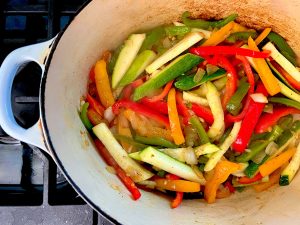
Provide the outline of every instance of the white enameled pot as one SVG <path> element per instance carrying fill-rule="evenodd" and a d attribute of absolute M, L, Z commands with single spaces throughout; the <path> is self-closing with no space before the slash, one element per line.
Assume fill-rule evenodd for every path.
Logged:
<path fill-rule="evenodd" d="M 86 92 L 88 74 L 91 67 L 105 49 L 113 49 L 131 33 L 147 29 L 179 19 L 182 12 L 188 10 L 195 16 L 218 19 L 234 12 L 238 13 L 240 22 L 255 28 L 271 27 L 286 38 L 299 55 L 300 51 L 300 13 L 300 2 L 296 0 L 283 1 L 279 0 L 189 0 L 94 0 L 86 4 L 67 28 L 55 38 L 47 42 L 18 49 L 11 53 L 3 63 L 0 69 L 0 124 L 9 135 L 21 140 L 40 147 L 51 155 L 75 189 L 90 205 L 113 222 L 120 224 L 143 225 L 222 224 L 300 224 L 300 176 L 297 176 L 290 186 L 271 189 L 263 193 L 256 194 L 250 190 L 242 193 L 237 193 L 226 199 L 219 200 L 214 204 L 209 205 L 200 200 L 187 200 L 178 208 L 174 210 L 170 209 L 168 199 L 151 193 L 142 192 L 142 198 L 134 202 L 127 191 L 115 175 L 107 172 L 105 163 L 98 154 L 78 116 L 78 111 L 80 99 Z M 12 81 L 19 67 L 28 61 L 34 61 L 40 64 L 44 70 L 40 90 L 40 121 L 31 128 L 26 130 L 18 126 L 13 116 L 10 102 Z"/>

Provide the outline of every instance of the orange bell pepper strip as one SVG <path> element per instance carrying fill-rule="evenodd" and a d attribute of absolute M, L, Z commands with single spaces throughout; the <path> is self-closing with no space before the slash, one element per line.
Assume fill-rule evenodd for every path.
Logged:
<path fill-rule="evenodd" d="M 176 145 L 179 145 L 184 143 L 185 141 L 185 139 L 182 132 L 176 104 L 176 90 L 173 88 L 169 91 L 167 103 L 168 107 L 168 112 L 170 125 L 171 133 L 172 136 Z"/>
<path fill-rule="evenodd" d="M 273 96 L 281 91 L 278 81 L 272 73 L 269 67 L 264 59 L 258 58 L 253 58 L 253 60 L 256 66 L 258 74 L 262 81 L 269 94 Z M 248 40 L 249 49 L 257 51 L 259 51 L 259 50 L 253 39 L 250 36 Z"/>
<path fill-rule="evenodd" d="M 214 173 L 211 179 L 208 180 L 205 186 L 204 195 L 205 200 L 209 203 L 214 203 L 216 199 L 216 195 L 219 185 L 226 181 L 231 173 L 233 173 L 241 168 L 239 164 L 228 161 L 219 161 L 216 166 L 214 170 Z"/>
<path fill-rule="evenodd" d="M 150 102 L 154 102 L 159 101 L 163 99 L 168 95 L 169 91 L 171 88 L 174 80 L 173 80 L 169 82 L 165 85 L 165 86 L 162 92 L 158 95 L 154 96 L 150 98 L 149 99 Z"/>
<path fill-rule="evenodd" d="M 158 187 L 162 189 L 173 191 L 184 192 L 199 192 L 200 190 L 200 184 L 195 182 L 183 180 L 179 180 L 161 179 L 155 179 L 156 187 Z"/>
<path fill-rule="evenodd" d="M 297 148 L 293 147 L 291 148 L 290 148 L 279 155 L 267 161 L 259 167 L 260 174 L 264 177 L 269 175 L 279 168 L 283 165 L 290 160 L 295 153 Z"/>
<path fill-rule="evenodd" d="M 263 182 L 252 186 L 255 191 L 257 192 L 261 192 L 269 188 L 274 185 L 279 183 L 280 176 L 281 172 L 281 169 L 278 169 L 270 175 L 269 180 L 268 182 Z"/>
<path fill-rule="evenodd" d="M 255 44 L 257 45 L 261 43 L 268 35 L 271 31 L 271 28 L 265 28 L 261 34 L 255 39 Z"/>
<path fill-rule="evenodd" d="M 106 67 L 106 62 L 103 60 L 101 60 L 97 62 L 95 66 L 95 81 L 99 97 L 102 104 L 105 108 L 107 108 L 113 105 L 115 101 L 113 96 L 109 80 Z"/>
<path fill-rule="evenodd" d="M 217 45 L 225 40 L 230 34 L 235 25 L 236 24 L 232 21 L 221 28 L 217 31 L 213 33 L 212 34 L 209 39 L 208 39 L 201 45 L 204 46 L 213 46 Z"/>

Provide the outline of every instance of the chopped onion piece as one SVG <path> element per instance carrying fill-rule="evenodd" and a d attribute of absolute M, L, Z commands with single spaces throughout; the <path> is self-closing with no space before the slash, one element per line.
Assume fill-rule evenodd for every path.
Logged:
<path fill-rule="evenodd" d="M 110 123 L 115 117 L 115 116 L 112 110 L 112 107 L 108 107 L 104 112 L 104 118 Z"/>
<path fill-rule="evenodd" d="M 219 70 L 219 67 L 216 66 L 211 64 L 207 64 L 206 67 L 207 74 L 210 75 L 214 73 Z"/>
<path fill-rule="evenodd" d="M 261 93 L 253 93 L 255 94 L 251 94 L 250 96 L 253 100 L 254 102 L 261 103 L 268 103 L 268 100 L 266 96 L 265 96 Z"/>
<path fill-rule="evenodd" d="M 156 185 L 155 181 L 146 180 L 138 182 L 138 184 L 146 187 L 151 189 L 155 189 Z"/>
<path fill-rule="evenodd" d="M 178 22 L 177 23 L 176 21 L 172 23 L 176 26 L 185 26 L 185 24 Z"/>
<path fill-rule="evenodd" d="M 186 148 L 184 152 L 184 158 L 186 163 L 191 165 L 195 165 L 198 164 L 198 161 L 195 153 L 193 149 L 194 148 Z"/>
<path fill-rule="evenodd" d="M 196 73 L 194 77 L 193 76 L 193 81 L 196 83 L 200 82 L 203 77 L 205 74 L 205 70 L 201 68 L 198 68 Z"/>
<path fill-rule="evenodd" d="M 245 162 L 247 163 L 239 163 L 240 166 L 241 164 L 241 169 L 237 171 L 234 173 L 231 174 L 237 177 L 241 177 L 245 176 L 244 170 L 248 167 L 249 163 Z"/>

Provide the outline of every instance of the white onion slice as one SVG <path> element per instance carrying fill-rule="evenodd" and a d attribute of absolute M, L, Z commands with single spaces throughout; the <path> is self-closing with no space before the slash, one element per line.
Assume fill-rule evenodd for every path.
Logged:
<path fill-rule="evenodd" d="M 265 96 L 261 93 L 253 93 L 255 94 L 251 94 L 250 96 L 253 100 L 254 102 L 261 103 L 268 103 L 268 100 L 266 96 Z"/>
<path fill-rule="evenodd" d="M 112 110 L 112 107 L 108 107 L 104 112 L 104 118 L 110 123 L 115 117 L 115 116 Z"/>

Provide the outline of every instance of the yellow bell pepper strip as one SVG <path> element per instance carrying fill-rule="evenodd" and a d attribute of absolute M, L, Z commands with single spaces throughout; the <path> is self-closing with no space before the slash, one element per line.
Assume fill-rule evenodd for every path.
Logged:
<path fill-rule="evenodd" d="M 287 150 L 279 155 L 269 160 L 260 166 L 259 169 L 260 172 L 263 177 L 270 175 L 273 172 L 291 159 L 291 157 L 295 154 L 296 150 L 295 146 Z"/>
<path fill-rule="evenodd" d="M 281 89 L 277 80 L 273 74 L 272 73 L 269 67 L 264 59 L 254 58 L 253 59 L 255 66 L 256 64 L 256 69 L 263 83 L 269 94 L 273 96 L 281 91 Z M 248 40 L 249 49 L 257 51 L 259 51 L 259 50 L 254 41 L 250 36 Z"/>
<path fill-rule="evenodd" d="M 244 32 L 249 31 L 255 32 L 254 30 L 246 28 L 246 27 L 238 23 L 234 22 L 234 27 L 232 29 L 232 33 L 240 32 Z"/>
<path fill-rule="evenodd" d="M 208 180 L 205 186 L 204 195 L 205 200 L 209 203 L 214 203 L 216 199 L 216 196 L 217 190 L 220 184 L 221 184 L 227 180 L 230 174 L 235 172 L 241 168 L 241 165 L 239 164 L 228 161 L 221 161 L 216 165 L 213 176 Z"/>
<path fill-rule="evenodd" d="M 221 28 L 217 31 L 213 33 L 212 33 L 211 37 L 202 44 L 202 46 L 213 46 L 217 45 L 225 40 L 230 34 L 235 24 L 233 21 L 231 21 L 223 27 Z"/>
<path fill-rule="evenodd" d="M 255 44 L 258 45 L 268 36 L 271 31 L 271 28 L 265 28 L 261 34 L 255 39 Z"/>
<path fill-rule="evenodd" d="M 199 192 L 200 190 L 200 184 L 195 182 L 183 180 L 179 180 L 161 179 L 155 179 L 156 187 L 166 190 L 184 192 Z"/>
<path fill-rule="evenodd" d="M 107 108 L 113 105 L 115 101 L 113 96 L 109 80 L 106 68 L 106 62 L 103 60 L 101 60 L 97 62 L 95 66 L 95 81 L 97 89 L 98 94 L 101 102 L 104 107 Z"/>
<path fill-rule="evenodd" d="M 169 118 L 171 133 L 172 136 L 176 145 L 179 145 L 184 143 L 185 141 L 185 139 L 182 132 L 176 104 L 176 90 L 173 88 L 169 91 L 167 103 L 168 105 L 168 110 Z"/>
<path fill-rule="evenodd" d="M 268 182 L 264 182 L 257 184 L 256 184 L 252 186 L 255 191 L 257 192 L 261 192 L 267 189 L 276 184 L 278 184 L 280 177 L 281 169 L 277 169 L 276 171 L 272 173 L 269 177 L 269 181 Z"/>

